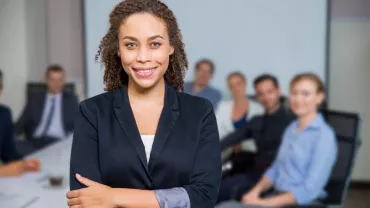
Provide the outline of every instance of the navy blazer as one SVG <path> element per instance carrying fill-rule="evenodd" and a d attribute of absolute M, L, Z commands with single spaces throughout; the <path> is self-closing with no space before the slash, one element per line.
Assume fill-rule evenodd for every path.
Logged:
<path fill-rule="evenodd" d="M 129 101 L 126 86 L 117 91 L 105 93 L 81 102 L 79 112 L 76 121 L 72 148 L 70 170 L 70 186 L 71 190 L 79 189 L 84 187 L 75 178 L 76 173 L 103 184 L 118 188 L 130 188 L 146 190 L 168 189 L 176 187 L 183 187 L 188 193 L 192 208 L 213 208 L 218 196 L 219 185 L 221 177 L 221 158 L 218 129 L 212 105 L 208 100 L 177 91 L 166 83 L 165 101 L 157 129 L 148 166 L 147 164 L 144 146 L 141 139 Z"/>
<path fill-rule="evenodd" d="M 46 97 L 47 93 L 35 93 L 32 97 L 27 103 L 20 117 L 15 125 L 16 134 L 20 134 L 24 133 L 27 140 L 32 140 L 37 127 L 40 123 L 42 118 L 45 104 Z M 78 109 L 78 104 L 76 96 L 74 94 L 66 92 L 62 92 L 62 113 L 63 125 L 65 133 L 73 132 L 74 124 L 75 117 Z"/>
<path fill-rule="evenodd" d="M 13 124 L 12 119 L 10 108 L 0 105 L 0 159 L 5 163 L 20 159 L 21 157 L 16 150 Z"/>

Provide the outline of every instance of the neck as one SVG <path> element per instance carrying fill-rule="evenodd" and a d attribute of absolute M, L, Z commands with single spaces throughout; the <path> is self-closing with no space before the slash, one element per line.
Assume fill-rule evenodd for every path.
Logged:
<path fill-rule="evenodd" d="M 195 81 L 193 87 L 194 92 L 199 92 L 205 89 L 207 85 L 199 84 L 198 85 Z"/>
<path fill-rule="evenodd" d="M 145 103 L 145 105 L 152 105 L 154 102 L 155 104 L 162 103 L 162 105 L 164 101 L 165 89 L 165 83 L 164 79 L 163 79 L 153 86 L 154 87 L 148 88 L 142 88 L 136 84 L 132 81 L 129 80 L 128 85 L 128 94 L 131 103 L 135 103 L 139 102 L 141 103 Z"/>
<path fill-rule="evenodd" d="M 317 115 L 317 112 L 313 112 L 306 115 L 302 116 L 301 115 L 298 119 L 298 129 L 301 130 L 305 129 L 312 121 L 314 121 Z"/>
<path fill-rule="evenodd" d="M 235 97 L 234 100 L 235 105 L 241 104 L 244 105 L 244 104 L 249 102 L 249 99 L 245 96 L 241 96 L 239 97 Z"/>
<path fill-rule="evenodd" d="M 276 110 L 277 112 L 281 105 L 280 103 L 279 103 L 277 104 L 273 107 L 269 109 L 266 110 L 267 114 L 271 115 L 272 114 L 276 112 Z"/>
<path fill-rule="evenodd" d="M 49 94 L 54 96 L 60 93 L 58 92 L 48 91 Z"/>

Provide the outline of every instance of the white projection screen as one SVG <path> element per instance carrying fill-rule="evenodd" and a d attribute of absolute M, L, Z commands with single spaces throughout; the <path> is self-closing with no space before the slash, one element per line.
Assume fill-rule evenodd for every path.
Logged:
<path fill-rule="evenodd" d="M 212 80 L 211 85 L 219 89 L 227 98 L 228 92 L 226 81 L 226 76 L 233 71 L 241 71 L 246 75 L 248 82 L 248 94 L 253 94 L 253 79 L 262 73 L 270 73 L 277 76 L 284 94 L 288 93 L 290 79 L 297 73 L 310 71 L 319 75 L 325 83 L 327 71 L 326 67 L 327 35 L 327 0 L 321 0 L 217 0 L 163 0 L 174 11 L 181 29 L 189 62 L 189 68 L 185 80 L 189 81 L 193 79 L 194 71 L 194 63 L 201 58 L 208 58 L 214 61 L 216 66 L 216 71 Z M 84 0 L 84 7 L 85 47 L 87 90 L 87 96 L 90 97 L 104 92 L 103 77 L 103 66 L 94 60 L 100 40 L 107 31 L 109 13 L 120 0 Z"/>

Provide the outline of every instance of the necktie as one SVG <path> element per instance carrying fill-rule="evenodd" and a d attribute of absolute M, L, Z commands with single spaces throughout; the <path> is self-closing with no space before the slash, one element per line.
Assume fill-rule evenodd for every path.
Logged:
<path fill-rule="evenodd" d="M 51 107 L 48 115 L 47 118 L 43 133 L 42 132 L 42 137 L 45 137 L 50 127 L 52 121 L 53 115 L 54 117 L 55 105 L 55 98 L 51 98 Z"/>

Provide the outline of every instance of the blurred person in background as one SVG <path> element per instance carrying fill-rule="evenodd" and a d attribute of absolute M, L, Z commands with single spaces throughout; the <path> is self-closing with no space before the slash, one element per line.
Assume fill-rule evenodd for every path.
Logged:
<path fill-rule="evenodd" d="M 245 207 L 280 207 L 292 205 L 304 205 L 317 204 L 319 199 L 324 199 L 327 195 L 324 189 L 328 181 L 337 158 L 337 141 L 333 129 L 327 124 L 322 115 L 318 113 L 318 109 L 324 99 L 324 85 L 317 75 L 310 73 L 304 73 L 296 76 L 291 80 L 289 102 L 292 110 L 297 117 L 285 130 L 279 152 L 274 162 L 262 176 L 257 184 L 253 186 L 253 179 L 239 188 L 240 192 L 246 192 L 241 198 L 242 203 L 246 205 Z M 224 204 L 219 208 L 235 207 Z"/>
<path fill-rule="evenodd" d="M 185 83 L 184 88 L 184 92 L 188 93 L 189 94 L 197 96 L 202 97 L 209 100 L 212 104 L 215 110 L 216 108 L 217 110 L 217 106 L 222 97 L 221 93 L 216 89 L 210 86 L 209 87 L 209 82 L 213 75 L 215 71 L 215 66 L 213 62 L 211 60 L 207 59 L 201 59 L 196 63 L 195 68 L 195 77 L 193 82 L 191 82 Z"/>
<path fill-rule="evenodd" d="M 0 177 L 4 177 L 17 176 L 21 175 L 25 172 L 30 171 L 39 171 L 39 163 L 36 159 L 22 160 L 20 155 L 17 151 L 15 144 L 14 130 L 13 125 L 11 111 L 9 108 L 3 105 L 0 105 L 0 161 L 5 164 L 0 167 Z M 0 69 L 0 97 L 3 89 L 3 74 Z"/>
<path fill-rule="evenodd" d="M 68 134 L 73 132 L 74 126 L 74 119 L 78 109 L 78 103 L 75 95 L 64 91 L 65 79 L 65 71 L 60 65 L 49 65 L 45 74 L 45 80 L 47 87 L 47 91 L 42 93 L 34 93 L 29 101 L 28 100 L 24 109 L 20 117 L 16 123 L 16 132 L 18 135 L 24 133 L 27 141 L 28 141 L 33 145 L 36 150 L 61 139 L 64 139 Z"/>
<path fill-rule="evenodd" d="M 282 136 L 285 129 L 295 118 L 293 114 L 284 105 L 281 100 L 281 90 L 277 79 L 275 76 L 268 74 L 263 74 L 254 79 L 254 85 L 257 101 L 261 103 L 265 110 L 264 114 L 254 116 L 242 127 L 227 135 L 221 139 L 221 149 L 224 150 L 243 141 L 252 140 L 256 144 L 257 152 L 246 152 L 243 154 L 234 155 L 227 161 L 231 161 L 233 168 L 224 175 L 220 188 L 219 201 L 229 200 L 235 197 L 235 193 L 233 191 L 237 185 L 248 183 L 251 177 L 257 177 L 256 182 L 261 174 L 271 165 L 275 158 L 281 143 Z"/>
<path fill-rule="evenodd" d="M 238 128 L 244 128 L 247 124 L 248 120 L 257 115 L 263 114 L 264 110 L 262 106 L 257 102 L 253 100 L 249 99 L 247 91 L 247 81 L 244 75 L 240 72 L 234 72 L 229 74 L 227 78 L 227 82 L 230 92 L 232 96 L 232 100 L 222 100 L 219 104 L 217 108 L 216 115 L 220 139 L 234 131 Z M 222 152 L 222 158 L 230 157 L 230 153 L 232 158 L 235 158 L 236 155 L 240 156 L 240 154 L 244 154 L 244 150 L 251 150 L 254 148 L 248 143 L 234 145 L 234 148 L 230 148 Z M 234 166 L 233 172 L 238 172 L 237 167 Z"/>
<path fill-rule="evenodd" d="M 218 124 L 218 127 L 220 138 L 222 138 L 236 129 L 242 127 L 244 127 L 249 119 L 257 115 L 263 114 L 264 110 L 262 106 L 257 102 L 248 98 L 247 92 L 247 81 L 244 75 L 240 72 L 234 72 L 229 74 L 227 78 L 227 82 L 230 92 L 232 96 L 232 100 L 224 100 L 220 102 L 216 111 L 216 116 Z"/>
<path fill-rule="evenodd" d="M 182 92 L 187 61 L 181 34 L 174 13 L 161 0 L 126 0 L 120 2 L 113 10 L 109 17 L 110 26 L 100 44 L 98 53 L 105 67 L 104 80 L 107 92 L 84 101 L 80 105 L 80 110 L 77 117 L 72 147 L 70 171 L 70 191 L 67 195 L 69 207 L 100 208 L 109 208 L 114 207 L 137 208 L 141 207 L 150 208 L 168 207 L 197 208 L 214 208 L 217 197 L 221 174 L 221 157 L 216 119 L 211 102 L 205 99 Z"/>

